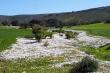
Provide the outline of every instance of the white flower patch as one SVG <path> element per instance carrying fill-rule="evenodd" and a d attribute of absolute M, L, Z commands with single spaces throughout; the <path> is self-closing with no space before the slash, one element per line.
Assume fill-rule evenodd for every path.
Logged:
<path fill-rule="evenodd" d="M 106 43 L 110 43 L 110 40 L 106 38 L 99 36 L 89 36 L 85 33 L 87 32 L 82 31 L 78 33 L 80 34 L 77 35 L 77 39 L 80 41 L 85 43 L 85 44 L 95 48 L 100 48 L 98 47 L 108 44 Z"/>

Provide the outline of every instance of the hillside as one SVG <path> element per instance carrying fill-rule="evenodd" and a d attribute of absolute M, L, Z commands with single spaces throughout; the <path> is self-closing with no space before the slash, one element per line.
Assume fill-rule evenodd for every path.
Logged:
<path fill-rule="evenodd" d="M 106 6 L 108 7 L 102 7 L 96 8 L 85 10 L 73 12 L 58 13 L 46 14 L 41 14 L 25 15 L 21 15 L 9 16 L 5 16 L 1 15 L 0 18 L 0 22 L 5 25 L 6 24 L 7 26 L 7 22 L 10 26 L 10 24 L 17 25 L 25 24 L 26 26 L 26 24 L 29 25 L 32 21 L 37 24 L 41 24 L 40 23 L 45 25 L 48 26 L 58 26 L 62 23 L 64 25 L 72 25 L 87 24 L 93 23 L 104 22 L 110 22 L 110 6 Z"/>

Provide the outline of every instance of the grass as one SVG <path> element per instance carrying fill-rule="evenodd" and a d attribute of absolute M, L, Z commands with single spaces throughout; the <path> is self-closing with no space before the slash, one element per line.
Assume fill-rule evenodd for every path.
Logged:
<path fill-rule="evenodd" d="M 6 50 L 11 44 L 16 42 L 16 38 L 19 37 L 24 37 L 26 35 L 31 34 L 31 30 L 27 29 L 18 29 L 10 28 L 0 27 L 0 51 Z"/>
<path fill-rule="evenodd" d="M 9 73 L 14 73 L 12 72 L 18 73 L 22 73 L 24 71 L 27 73 L 68 73 L 68 71 L 72 68 L 70 66 L 66 66 L 61 68 L 58 68 L 52 67 L 50 66 L 56 63 L 59 63 L 63 61 L 63 58 L 61 57 L 53 57 L 55 58 L 51 57 L 47 57 L 43 58 L 39 58 L 35 60 L 30 60 L 32 61 L 28 60 L 28 61 L 23 59 L 15 61 L 4 60 L 0 60 L 0 73 L 4 73 L 2 72 Z"/>
<path fill-rule="evenodd" d="M 97 49 L 90 47 L 86 47 L 82 50 L 84 51 L 88 54 L 91 54 L 95 56 L 95 58 L 97 58 L 101 60 L 108 61 L 110 61 L 110 49 L 106 49 L 110 46 L 106 45 L 108 46 L 104 46 L 102 47 Z"/>
<path fill-rule="evenodd" d="M 32 61 L 22 60 L 13 61 L 5 60 L 0 60 L 0 73 L 14 73 L 12 72 L 19 73 L 23 73 L 24 70 L 27 73 L 69 73 L 69 70 L 73 67 L 69 66 L 65 66 L 60 68 L 56 68 L 49 66 L 56 63 L 60 63 L 64 61 L 64 58 L 62 57 L 47 57 L 45 58 L 40 58 Z M 26 35 L 31 34 L 31 30 L 27 29 L 18 29 L 10 28 L 0 27 L 0 51 L 6 50 L 11 44 L 16 42 L 16 38 L 19 37 L 24 37 Z M 84 30 L 88 32 L 89 34 L 98 35 L 104 36 L 110 38 L 110 24 L 99 23 L 99 24 L 82 25 L 78 26 L 74 26 L 69 28 L 65 27 L 65 29 L 71 29 L 80 30 Z M 102 59 L 100 60 L 105 60 L 110 61 L 110 50 L 105 49 L 109 46 L 105 46 L 103 47 L 102 47 L 98 49 L 91 48 L 89 47 L 84 47 L 84 49 L 81 49 L 84 51 L 90 54 L 92 54 L 97 58 Z"/>
<path fill-rule="evenodd" d="M 110 24 L 100 23 L 95 24 L 84 25 L 69 27 L 71 28 L 64 27 L 64 29 L 68 29 L 81 30 L 88 31 L 86 32 L 93 35 L 97 35 L 106 37 L 110 38 Z"/>
<path fill-rule="evenodd" d="M 32 60 L 20 59 L 15 61 L 5 60 L 0 59 L 0 73 L 24 73 L 22 72 L 31 73 L 68 73 L 71 68 L 70 66 L 65 66 L 61 68 L 56 68 L 49 66 L 51 65 L 55 65 L 53 64 L 64 62 L 64 57 L 46 57 L 44 58 L 40 58 Z M 8 49 L 8 47 L 12 46 L 10 45 L 16 42 L 16 38 L 19 37 L 23 37 L 27 35 L 31 34 L 31 30 L 29 29 L 18 29 L 7 27 L 1 26 L 0 29 L 0 51 L 2 51 Z"/>
<path fill-rule="evenodd" d="M 68 29 L 79 30 L 87 31 L 88 34 L 96 35 L 100 36 L 104 36 L 105 37 L 110 38 L 110 24 L 100 23 L 98 23 L 96 24 L 82 25 L 78 26 L 74 26 L 67 28 L 69 27 L 64 27 L 64 29 Z M 103 60 L 110 61 L 110 50 L 106 50 L 106 48 L 109 46 L 105 46 L 97 49 L 93 48 L 92 48 L 88 46 L 89 47 L 82 47 L 83 49 L 82 50 L 89 54 L 91 54 L 95 56 L 97 58 Z"/>

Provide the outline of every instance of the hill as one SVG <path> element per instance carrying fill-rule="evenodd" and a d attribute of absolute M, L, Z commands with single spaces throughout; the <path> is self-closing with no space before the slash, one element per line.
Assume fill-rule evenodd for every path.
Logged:
<path fill-rule="evenodd" d="M 11 24 L 15 26 L 18 25 L 25 25 L 32 26 L 32 24 L 42 24 L 48 26 L 52 26 L 59 27 L 60 24 L 65 25 L 73 25 L 88 24 L 92 23 L 105 22 L 110 22 L 110 6 L 105 7 L 94 8 L 86 10 L 85 10 L 73 12 L 58 13 L 44 14 L 40 14 L 26 15 L 22 15 L 6 16 L 0 15 L 0 23 L 2 23 L 4 25 L 11 25 Z"/>

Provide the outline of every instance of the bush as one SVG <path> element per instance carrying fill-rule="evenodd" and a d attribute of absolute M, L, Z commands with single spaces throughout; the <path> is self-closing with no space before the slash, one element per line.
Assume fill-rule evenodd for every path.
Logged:
<path fill-rule="evenodd" d="M 108 45 L 107 46 L 106 50 L 110 50 L 110 44 Z"/>
<path fill-rule="evenodd" d="M 52 38 L 53 33 L 51 32 L 45 32 L 45 37 L 48 37 Z"/>
<path fill-rule="evenodd" d="M 60 33 L 64 33 L 64 30 L 61 28 L 59 28 L 58 32 Z"/>
<path fill-rule="evenodd" d="M 110 55 L 108 54 L 103 54 L 102 56 L 103 60 L 104 58 L 105 60 L 110 58 Z"/>
<path fill-rule="evenodd" d="M 47 30 L 43 27 L 39 25 L 35 25 L 32 29 L 33 29 L 32 32 L 34 34 L 37 41 L 40 42 L 40 41 L 45 35 L 45 31 Z"/>
<path fill-rule="evenodd" d="M 98 62 L 89 58 L 90 57 L 84 57 L 86 58 L 82 59 L 82 61 L 78 63 L 77 62 L 71 70 L 70 73 L 88 73 L 97 71 L 98 67 Z"/>
<path fill-rule="evenodd" d="M 67 39 L 74 38 L 74 35 L 72 31 L 69 31 L 65 33 L 65 35 Z"/>

